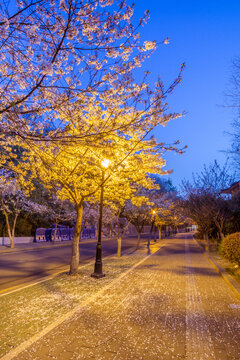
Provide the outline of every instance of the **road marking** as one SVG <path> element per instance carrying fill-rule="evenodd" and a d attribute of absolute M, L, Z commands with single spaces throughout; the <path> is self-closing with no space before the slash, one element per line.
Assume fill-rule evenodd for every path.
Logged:
<path fill-rule="evenodd" d="M 193 265 L 190 253 L 188 241 L 186 238 L 185 243 L 186 269 L 186 360 L 205 360 L 209 359 L 214 360 L 215 358 L 213 345 L 209 329 L 208 328 L 204 311 L 202 305 L 201 298 L 196 279 L 194 272 Z"/>
<path fill-rule="evenodd" d="M 77 312 L 83 307 L 94 300 L 100 295 L 110 288 L 118 282 L 123 278 L 130 272 L 147 260 L 151 256 L 161 249 L 165 244 L 162 244 L 159 248 L 155 250 L 149 255 L 148 255 L 141 260 L 119 276 L 96 293 L 91 296 L 73 309 L 62 316 L 55 321 L 37 334 L 32 337 L 21 344 L 2 357 L 1 356 L 1 360 L 11 360 L 25 350 L 31 345 L 40 339 L 52 330 L 61 324 L 66 320 Z"/>

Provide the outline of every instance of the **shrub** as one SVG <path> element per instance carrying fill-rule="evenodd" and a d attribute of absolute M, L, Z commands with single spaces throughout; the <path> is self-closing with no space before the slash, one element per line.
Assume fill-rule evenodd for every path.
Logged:
<path fill-rule="evenodd" d="M 239 265 L 240 265 L 240 232 L 236 232 L 238 233 L 234 233 L 227 236 L 223 239 L 221 249 L 223 256 L 224 256 L 229 260 L 235 262 Z"/>

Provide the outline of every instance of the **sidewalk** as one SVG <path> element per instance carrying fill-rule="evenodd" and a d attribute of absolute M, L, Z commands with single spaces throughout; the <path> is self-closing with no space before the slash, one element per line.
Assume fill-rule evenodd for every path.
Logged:
<path fill-rule="evenodd" d="M 31 360 L 55 359 L 60 360 L 77 359 L 128 360 L 132 359 L 153 360 L 183 359 L 196 360 L 239 360 L 240 345 L 240 303 L 234 294 L 210 263 L 192 239 L 165 239 L 163 247 L 151 256 L 140 262 L 138 266 L 119 277 L 88 300 L 64 317 L 65 321 L 56 322 L 54 326 L 49 326 L 31 345 L 14 357 L 14 351 L 2 359 Z M 107 280 L 107 276 L 95 284 Z M 77 290 L 84 293 L 84 287 Z M 59 296 L 65 295 L 60 292 Z"/>

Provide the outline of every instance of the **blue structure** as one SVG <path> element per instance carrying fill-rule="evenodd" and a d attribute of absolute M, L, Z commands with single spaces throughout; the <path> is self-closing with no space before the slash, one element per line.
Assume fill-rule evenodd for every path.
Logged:
<path fill-rule="evenodd" d="M 35 232 L 34 242 L 40 242 L 45 241 L 50 242 L 54 241 L 54 238 L 55 228 L 53 227 L 48 229 L 42 228 L 37 228 Z M 55 241 L 69 241 L 73 239 L 74 233 L 74 228 L 65 227 L 60 225 L 58 225 L 56 232 L 56 237 Z M 81 233 L 81 239 L 86 239 L 95 238 L 96 234 L 96 232 L 95 228 L 85 228 Z"/>

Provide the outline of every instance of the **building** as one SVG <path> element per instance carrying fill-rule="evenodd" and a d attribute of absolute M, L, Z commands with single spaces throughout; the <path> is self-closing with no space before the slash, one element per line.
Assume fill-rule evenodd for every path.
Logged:
<path fill-rule="evenodd" d="M 231 187 L 222 190 L 221 193 L 224 194 L 231 194 L 232 197 L 238 195 L 240 192 L 240 180 L 236 182 L 234 182 L 234 183 L 229 186 Z"/>

